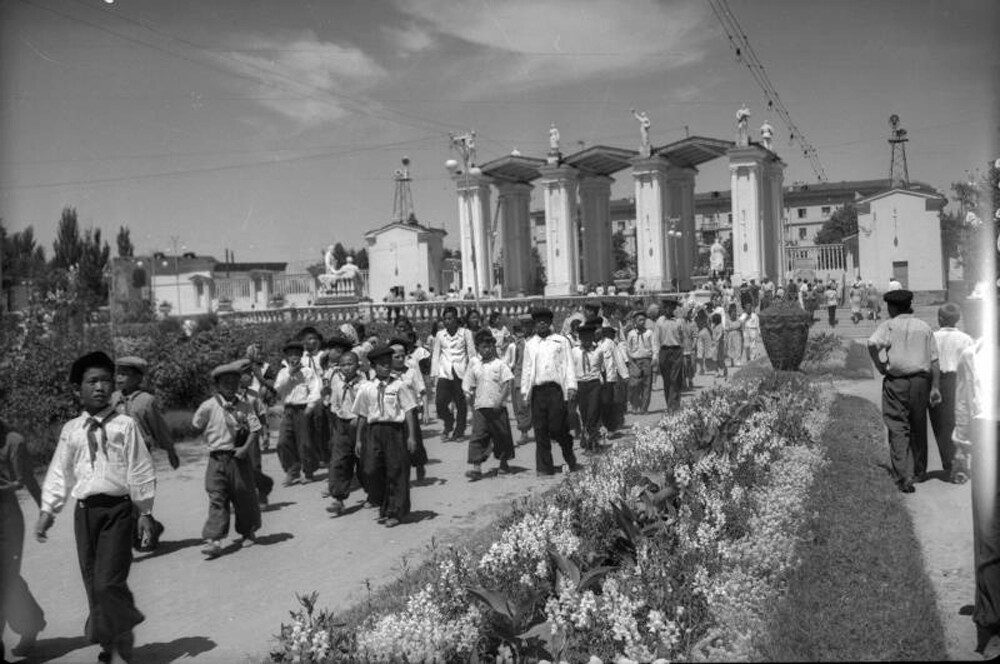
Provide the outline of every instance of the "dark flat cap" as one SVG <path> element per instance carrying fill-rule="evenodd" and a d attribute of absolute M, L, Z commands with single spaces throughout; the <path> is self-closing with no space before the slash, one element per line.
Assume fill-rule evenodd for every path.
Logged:
<path fill-rule="evenodd" d="M 379 345 L 371 350 L 367 355 L 368 360 L 373 363 L 377 362 L 381 358 L 391 358 L 394 351 L 390 345 Z"/>
<path fill-rule="evenodd" d="M 284 344 L 283 348 L 283 352 L 287 352 L 290 350 L 297 350 L 304 353 L 304 346 L 301 341 L 294 340 L 290 340 Z"/>
<path fill-rule="evenodd" d="M 536 307 L 531 310 L 530 316 L 531 315 L 532 320 L 545 319 L 551 320 L 555 317 L 551 309 L 544 307 Z"/>
<path fill-rule="evenodd" d="M 898 290 L 887 291 L 883 296 L 884 301 L 889 304 L 905 306 L 911 303 L 914 295 L 911 291 L 903 289 L 896 289 Z"/>
<path fill-rule="evenodd" d="M 96 367 L 106 369 L 110 373 L 114 373 L 115 365 L 113 361 L 107 354 L 100 351 L 95 351 L 79 357 L 71 366 L 69 378 L 71 383 L 77 385 L 81 384 L 85 373 L 88 369 Z"/>
<path fill-rule="evenodd" d="M 596 322 L 588 322 L 580 325 L 576 330 L 578 334 L 595 334 L 601 329 L 601 325 Z"/>
<path fill-rule="evenodd" d="M 148 368 L 148 364 L 144 359 L 134 356 L 126 356 L 118 358 L 115 362 L 116 367 L 124 367 L 133 369 L 144 375 Z"/>
<path fill-rule="evenodd" d="M 239 361 L 235 361 L 216 366 L 211 372 L 211 379 L 216 380 L 223 375 L 230 374 L 241 374 L 244 370 Z"/>
<path fill-rule="evenodd" d="M 311 326 L 306 326 L 300 330 L 297 336 L 299 339 L 303 339 L 309 335 L 313 335 L 317 337 L 322 341 L 323 340 L 323 336 L 315 327 Z"/>
<path fill-rule="evenodd" d="M 340 348 L 344 350 L 351 350 L 355 344 L 353 341 L 342 334 L 336 333 L 326 341 L 326 348 Z"/>

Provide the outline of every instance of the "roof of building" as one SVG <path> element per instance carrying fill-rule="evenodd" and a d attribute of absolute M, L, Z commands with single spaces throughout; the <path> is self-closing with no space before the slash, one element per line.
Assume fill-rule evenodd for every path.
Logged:
<path fill-rule="evenodd" d="M 364 236 L 367 240 L 383 233 L 397 228 L 413 232 L 447 235 L 447 231 L 442 228 L 435 228 L 424 226 L 418 223 L 412 222 L 406 222 L 394 221 L 380 227 L 366 232 Z"/>
<path fill-rule="evenodd" d="M 214 272 L 285 272 L 287 268 L 287 262 L 234 262 L 226 263 L 217 263 L 214 268 Z"/>
<path fill-rule="evenodd" d="M 201 256 L 183 255 L 179 256 L 162 254 L 158 253 L 153 256 L 137 256 L 133 258 L 138 268 L 152 264 L 151 273 L 156 276 L 163 276 L 204 272 L 211 272 L 218 262 L 213 256 Z"/>
<path fill-rule="evenodd" d="M 690 136 L 653 150 L 653 153 L 665 157 L 674 165 L 693 168 L 698 165 L 725 155 L 727 151 L 735 146 L 734 141 L 697 136 Z"/>

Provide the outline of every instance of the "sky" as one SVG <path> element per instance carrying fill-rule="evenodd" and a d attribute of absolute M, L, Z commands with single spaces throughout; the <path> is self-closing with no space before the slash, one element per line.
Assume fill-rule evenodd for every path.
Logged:
<path fill-rule="evenodd" d="M 315 262 L 332 241 L 360 249 L 364 233 L 392 221 L 395 170 L 409 156 L 415 211 L 422 224 L 447 229 L 446 246 L 458 246 L 456 186 L 443 165 L 452 154 L 448 134 L 476 130 L 480 164 L 517 150 L 526 156 L 545 156 L 550 123 L 559 126 L 564 154 L 595 144 L 638 148 L 639 130 L 630 108 L 648 113 L 654 147 L 692 135 L 734 139 L 736 109 L 747 104 L 754 133 L 766 118 L 775 128 L 775 151 L 786 161 L 785 182 L 816 182 L 817 175 L 731 46 L 708 0 L 0 0 L 0 217 L 10 233 L 31 226 L 49 254 L 62 208 L 75 207 L 83 227 L 99 227 L 112 245 L 119 226 L 128 226 L 137 252 L 185 250 L 221 258 L 228 247 L 239 261 Z M 792 118 L 814 148 L 829 181 L 889 177 L 888 117 L 895 112 L 908 132 L 909 176 L 949 193 L 949 183 L 966 180 L 1000 155 L 1000 4 L 992 0 L 728 0 L 733 12 Z M 700 167 L 696 191 L 729 189 L 728 165 L 723 157 Z M 628 196 L 635 186 L 628 170 L 616 173 L 613 196 Z"/>

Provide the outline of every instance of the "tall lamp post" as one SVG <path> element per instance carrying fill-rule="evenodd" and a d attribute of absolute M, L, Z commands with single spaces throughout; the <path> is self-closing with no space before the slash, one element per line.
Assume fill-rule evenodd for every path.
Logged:
<path fill-rule="evenodd" d="M 467 215 L 470 243 L 470 259 L 472 263 L 473 279 L 473 292 L 478 309 L 480 294 L 480 289 L 478 281 L 478 269 L 476 247 L 475 225 L 473 221 L 473 211 L 471 197 L 469 175 L 481 175 L 481 170 L 475 164 L 476 153 L 475 144 L 475 131 L 459 135 L 450 135 L 451 148 L 457 151 L 461 159 L 461 168 L 459 172 L 459 162 L 454 159 L 448 159 L 445 163 L 446 169 L 453 175 L 462 174 L 464 181 L 464 188 L 462 195 L 467 207 Z"/>
<path fill-rule="evenodd" d="M 669 227 L 667 233 L 668 238 L 671 244 L 671 254 L 673 266 L 675 292 L 680 292 L 680 272 L 678 260 L 679 251 L 678 246 L 683 235 L 682 231 L 678 229 L 680 222 L 680 218 L 674 217 L 669 219 Z"/>
<path fill-rule="evenodd" d="M 177 315 L 180 316 L 182 312 L 181 309 L 181 294 L 179 268 L 178 244 L 179 240 L 179 236 L 172 234 L 171 239 L 173 248 L 176 292 L 177 304 Z"/>

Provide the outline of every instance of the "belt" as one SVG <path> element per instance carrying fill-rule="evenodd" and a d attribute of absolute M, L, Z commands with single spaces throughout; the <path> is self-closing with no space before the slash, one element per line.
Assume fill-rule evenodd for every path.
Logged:
<path fill-rule="evenodd" d="M 308 404 L 284 404 L 284 408 L 287 409 L 302 409 L 306 408 Z"/>
<path fill-rule="evenodd" d="M 220 459 L 227 458 L 231 457 L 235 455 L 235 450 L 217 450 L 209 452 L 209 456 L 214 459 Z"/>
<path fill-rule="evenodd" d="M 397 422 L 380 421 L 376 422 L 370 422 L 369 425 L 371 427 L 378 426 L 394 428 L 403 428 L 405 424 L 404 422 Z"/>
<path fill-rule="evenodd" d="M 131 500 L 129 495 L 118 496 L 114 496 L 106 494 L 94 494 L 77 500 L 78 506 L 83 508 L 102 507 L 112 507 Z"/>
<path fill-rule="evenodd" d="M 929 378 L 931 374 L 926 371 L 919 371 L 917 372 L 901 375 L 886 374 L 886 378 L 895 379 L 909 379 L 919 377 L 924 377 Z"/>
<path fill-rule="evenodd" d="M 663 349 L 678 349 L 682 347 L 679 345 L 661 345 L 660 348 Z"/>

